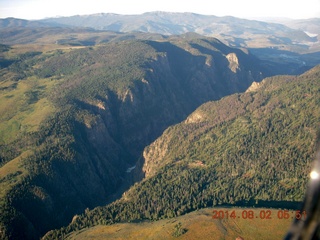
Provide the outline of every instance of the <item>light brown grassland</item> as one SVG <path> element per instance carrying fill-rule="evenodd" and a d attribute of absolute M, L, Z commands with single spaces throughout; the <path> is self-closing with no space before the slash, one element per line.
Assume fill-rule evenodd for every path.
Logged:
<path fill-rule="evenodd" d="M 195 239 L 216 239 L 233 240 L 240 236 L 247 240 L 267 240 L 282 239 L 290 225 L 292 221 L 291 214 L 289 219 L 280 219 L 277 217 L 278 209 L 265 209 L 231 208 L 206 208 L 185 215 L 170 219 L 165 219 L 153 222 L 149 221 L 144 221 L 137 223 L 121 223 L 108 226 L 101 225 L 86 229 L 70 234 L 66 239 L 115 239 L 113 240 L 129 239 L 186 239 L 190 240 Z M 232 212 L 234 210 L 236 214 L 236 218 L 212 219 L 213 209 Z M 186 233 L 178 237 L 171 236 L 176 226 L 180 221 L 181 227 L 187 229 Z M 254 219 L 242 219 L 242 212 L 250 210 L 254 212 Z M 271 219 L 259 219 L 260 211 L 266 211 L 271 210 Z"/>

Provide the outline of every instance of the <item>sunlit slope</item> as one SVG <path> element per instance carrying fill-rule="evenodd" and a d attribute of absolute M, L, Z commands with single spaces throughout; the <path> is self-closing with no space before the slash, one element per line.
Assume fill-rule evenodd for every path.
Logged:
<path fill-rule="evenodd" d="M 264 79 L 261 84 L 254 83 L 246 93 L 229 96 L 218 101 L 205 103 L 195 111 L 184 121 L 167 129 L 161 137 L 145 148 L 141 162 L 147 178 L 136 184 L 124 194 L 122 199 L 104 207 L 98 207 L 79 216 L 67 227 L 48 233 L 47 237 L 62 236 L 71 232 L 100 224 L 112 224 L 117 222 L 148 219 L 154 220 L 179 216 L 191 211 L 210 206 L 216 206 L 222 204 L 229 204 L 237 206 L 261 206 L 290 208 L 298 208 L 304 196 L 312 162 L 314 158 L 314 147 L 316 132 L 319 127 L 320 114 L 319 109 L 319 94 L 320 88 L 319 66 L 298 77 L 288 76 L 281 76 Z"/>
<path fill-rule="evenodd" d="M 41 123 L 46 120 L 55 113 L 57 109 L 54 105 L 48 98 L 50 92 L 57 82 L 51 79 L 46 79 L 35 76 L 31 76 L 32 67 L 38 61 L 37 59 L 41 54 L 41 52 L 34 52 L 30 51 L 26 53 L 15 52 L 15 49 L 7 46 L 1 45 L 1 67 L 0 71 L 1 75 L 0 88 L 0 162 L 1 166 L 0 173 L 1 178 L 0 185 L 1 186 L 0 197 L 2 202 L 10 189 L 22 181 L 27 176 L 29 171 L 25 167 L 22 160 L 28 156 L 32 155 L 35 146 L 33 136 L 40 128 Z"/>
<path fill-rule="evenodd" d="M 142 179 L 142 173 L 132 173 L 128 178 L 127 169 L 135 165 L 144 147 L 152 142 L 169 126 L 182 120 L 204 102 L 220 98 L 235 92 L 243 91 L 254 81 L 260 81 L 265 74 L 257 59 L 245 51 L 228 47 L 216 39 L 192 35 L 187 38 L 178 36 L 168 41 L 134 40 L 121 40 L 95 46 L 77 48 L 71 45 L 67 48 L 56 42 L 56 50 L 52 43 L 40 47 L 36 52 L 33 46 L 24 45 L 7 47 L 1 44 L 0 64 L 1 68 L 0 116 L 1 204 L 1 235 L 11 238 L 37 238 L 51 229 L 66 225 L 75 214 L 110 201 L 119 188 L 133 183 L 133 179 Z"/>
<path fill-rule="evenodd" d="M 177 235 L 181 239 L 191 240 L 196 239 L 220 239 L 233 240 L 239 237 L 249 240 L 257 240 L 255 239 L 267 240 L 282 239 L 285 235 L 292 221 L 290 210 L 290 218 L 286 219 L 282 219 L 278 218 L 278 212 L 283 210 L 266 209 L 234 208 L 206 208 L 178 217 L 150 222 L 151 221 L 144 221 L 133 223 L 120 223 L 108 226 L 99 225 L 95 227 L 79 231 L 66 236 L 66 239 L 75 239 L 79 240 L 86 239 L 133 239 L 177 239 Z M 213 210 L 226 212 L 230 213 L 235 212 L 235 218 L 228 218 L 212 219 L 213 214 Z M 255 218 L 264 212 L 270 213 L 270 219 L 261 219 Z M 254 215 L 254 219 L 244 219 L 246 213 L 252 211 Z"/>
<path fill-rule="evenodd" d="M 165 169 L 190 168 L 196 172 L 203 172 L 207 179 L 195 186 L 190 184 L 190 188 L 198 188 L 197 192 L 201 191 L 206 199 L 214 199 L 218 202 L 226 202 L 233 203 L 246 199 L 288 201 L 302 201 L 305 188 L 314 154 L 314 141 L 320 118 L 319 97 L 320 80 L 319 75 L 319 66 L 311 71 L 299 77 L 282 76 L 266 79 L 261 84 L 255 84 L 244 94 L 234 95 L 215 102 L 210 102 L 203 105 L 194 112 L 182 123 L 167 129 L 161 137 L 145 149 L 143 156 L 145 160 L 144 166 L 147 176 L 155 175 L 160 178 L 158 171 L 163 165 Z"/>

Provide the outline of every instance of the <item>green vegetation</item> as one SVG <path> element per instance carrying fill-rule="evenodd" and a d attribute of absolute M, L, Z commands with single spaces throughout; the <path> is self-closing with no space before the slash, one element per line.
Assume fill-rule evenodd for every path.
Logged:
<path fill-rule="evenodd" d="M 187 232 L 187 229 L 186 228 L 182 228 L 182 225 L 180 221 L 179 223 L 174 226 L 174 233 L 173 231 L 172 236 L 177 237 L 179 237 Z"/>
<path fill-rule="evenodd" d="M 156 54 L 153 48 L 139 41 L 131 41 L 123 43 L 113 43 L 103 46 L 95 47 L 95 49 L 87 48 L 73 51 L 68 54 L 58 55 L 48 59 L 43 67 L 39 68 L 36 74 L 40 77 L 62 77 L 68 75 L 72 77 L 66 77 L 66 79 L 57 90 L 59 94 L 56 91 L 52 94 L 55 102 L 65 98 L 73 102 L 76 99 L 83 101 L 87 101 L 96 98 L 104 98 L 107 90 L 113 91 L 120 95 L 133 85 L 134 82 L 142 79 L 144 75 L 142 68 L 146 61 L 155 58 Z M 57 94 L 59 99 L 55 98 Z"/>
<path fill-rule="evenodd" d="M 234 208 L 206 208 L 186 214 L 182 216 L 169 219 L 164 219 L 157 221 L 137 221 L 133 223 L 120 223 L 109 225 L 99 225 L 74 232 L 69 235 L 65 236 L 65 239 L 76 239 L 78 240 L 87 239 L 160 239 L 213 239 L 222 239 L 233 240 L 240 236 L 247 240 L 263 239 L 262 240 L 282 239 L 290 225 L 293 219 L 279 219 L 277 216 L 279 210 L 270 209 Z M 271 211 L 270 219 L 243 219 L 241 214 L 245 211 L 252 211 L 255 216 L 259 216 L 261 212 Z M 235 211 L 237 218 L 212 219 L 213 214 L 213 210 L 228 212 Z M 177 238 L 171 234 L 181 225 L 180 229 L 188 229 L 184 234 Z"/>
<path fill-rule="evenodd" d="M 320 90 L 319 66 L 309 72 L 299 77 L 285 76 L 265 79 L 257 90 L 241 94 L 232 95 L 216 102 L 209 102 L 200 107 L 183 122 L 167 129 L 159 139 L 145 149 L 144 155 L 147 178 L 141 182 L 136 184 L 119 200 L 104 207 L 98 207 L 81 215 L 67 227 L 48 233 L 47 238 L 55 238 L 63 236 L 73 231 L 101 224 L 111 224 L 119 222 L 148 219 L 153 220 L 175 217 L 205 207 L 226 204 L 241 206 L 265 206 L 298 208 L 303 198 L 314 155 L 314 143 L 320 117 L 319 107 L 320 103 L 318 98 Z M 164 152 L 157 155 L 157 151 Z"/>
<path fill-rule="evenodd" d="M 74 201 L 70 198 L 69 203 L 62 199 L 64 195 L 50 196 L 47 190 L 56 191 L 62 186 L 66 188 L 70 186 L 59 185 L 59 175 L 67 166 L 74 167 L 76 160 L 84 149 L 92 153 L 93 149 L 86 149 L 87 142 L 83 124 L 87 126 L 93 125 L 102 118 L 84 108 L 75 106 L 81 102 L 88 102 L 99 105 L 102 101 L 97 99 L 104 97 L 107 91 L 123 91 L 129 87 L 132 82 L 142 78 L 139 68 L 141 63 L 152 56 L 145 56 L 139 52 L 149 54 L 148 45 L 137 42 L 120 44 L 100 47 L 65 51 L 59 50 L 44 53 L 38 52 L 30 52 L 22 53 L 13 48 L 3 48 L 5 62 L 11 63 L 1 70 L 0 115 L 0 159 L 1 169 L 0 174 L 1 237 L 18 238 L 33 238 L 39 236 L 39 231 L 43 234 L 52 227 L 67 223 L 64 216 L 57 216 L 52 224 L 51 217 L 54 211 L 53 204 L 57 202 L 64 208 L 63 204 L 69 204 L 75 206 L 70 210 L 71 214 L 84 205 L 81 200 Z M 112 172 L 119 175 L 124 167 L 120 162 L 121 169 L 116 170 L 112 167 L 105 167 L 104 174 L 98 176 L 104 180 L 105 191 L 112 192 L 118 183 L 116 179 L 112 181 Z M 108 194 L 104 193 L 97 198 L 93 196 L 89 200 L 85 200 L 86 204 L 96 205 L 96 201 L 104 198 Z M 118 154 L 114 159 L 116 163 L 121 155 L 113 152 L 121 151 L 114 149 L 108 156 Z M 29 221 L 42 225 L 36 231 Z M 20 223 L 26 227 L 16 230 Z M 29 209 L 39 208 L 36 214 Z M 81 191 L 84 196 L 87 191 Z M 77 170 L 82 171 L 82 167 Z"/>
<path fill-rule="evenodd" d="M 234 95 L 219 102 L 212 102 L 202 106 L 185 122 L 169 128 L 159 140 L 145 149 L 145 169 L 148 177 L 128 191 L 123 198 L 104 207 L 93 208 L 111 202 L 118 189 L 143 177 L 138 166 L 131 175 L 125 171 L 134 165 L 145 148 L 169 126 L 182 120 L 203 103 L 246 89 L 254 79 L 260 81 L 264 73 L 256 58 L 239 50 L 230 48 L 215 39 L 196 36 L 185 39 L 176 37 L 169 41 L 129 40 L 112 42 L 102 45 L 69 49 L 62 45 L 41 47 L 41 52 L 22 47 L 12 46 L 0 53 L 5 63 L 0 70 L 0 200 L 0 239 L 31 239 L 38 238 L 49 230 L 66 226 L 74 215 L 86 211 L 65 228 L 49 233 L 49 237 L 56 238 L 85 227 L 119 222 L 149 219 L 154 220 L 178 216 L 200 208 L 222 204 L 247 205 L 301 201 L 312 156 L 314 123 L 319 120 L 319 112 L 307 110 L 306 105 L 317 110 L 319 104 L 315 97 L 319 90 L 319 82 L 316 73 L 299 77 L 299 85 L 293 80 L 271 79 L 269 91 Z M 233 52 L 242 71 L 232 71 L 226 56 Z M 153 155 L 151 149 L 158 149 L 160 155 Z M 177 234 L 184 232 L 182 227 L 177 226 Z M 154 147 L 157 142 L 163 142 L 162 146 Z M 288 157 L 293 160 L 293 165 L 287 162 Z"/>

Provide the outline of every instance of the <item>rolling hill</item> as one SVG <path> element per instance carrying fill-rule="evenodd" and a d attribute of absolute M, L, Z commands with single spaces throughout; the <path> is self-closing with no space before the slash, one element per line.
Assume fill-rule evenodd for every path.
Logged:
<path fill-rule="evenodd" d="M 280 219 L 276 216 L 284 210 L 265 209 L 237 208 L 206 208 L 181 216 L 169 219 L 164 219 L 157 221 L 145 221 L 126 223 L 119 223 L 111 225 L 101 225 L 75 232 L 65 237 L 67 239 L 75 239 L 79 240 L 86 239 L 124 239 L 153 239 L 157 240 L 166 239 L 186 239 L 190 240 L 197 239 L 222 239 L 233 240 L 239 237 L 249 240 L 253 240 L 257 239 L 266 240 L 282 239 L 292 220 L 293 219 Z M 256 217 L 262 213 L 270 211 L 270 219 L 242 219 L 242 213 L 253 211 Z M 236 218 L 230 218 L 212 219 L 213 211 L 231 212 L 235 211 Z"/>

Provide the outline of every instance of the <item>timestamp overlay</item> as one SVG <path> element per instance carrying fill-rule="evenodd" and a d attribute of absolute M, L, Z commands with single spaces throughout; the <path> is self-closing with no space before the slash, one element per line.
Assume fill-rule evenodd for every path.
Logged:
<path fill-rule="evenodd" d="M 279 220 L 283 219 L 284 220 L 291 219 L 304 220 L 308 217 L 306 211 L 297 210 L 275 209 L 269 210 L 271 209 L 255 209 L 257 210 L 249 209 L 239 209 L 235 210 L 231 209 L 216 209 L 212 210 L 212 219 L 236 219 L 261 220 L 275 220 L 275 219 Z"/>

